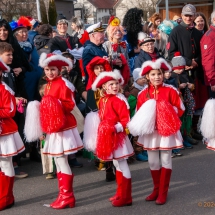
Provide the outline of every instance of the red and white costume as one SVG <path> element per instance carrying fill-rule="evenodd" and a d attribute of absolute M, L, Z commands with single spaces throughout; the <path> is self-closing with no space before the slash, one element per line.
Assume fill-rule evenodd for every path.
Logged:
<path fill-rule="evenodd" d="M 12 118 L 15 116 L 16 108 L 16 102 L 13 90 L 3 82 L 1 80 L 1 74 L 0 76 L 0 166 L 1 170 L 0 175 L 0 211 L 8 207 L 11 207 L 14 203 L 13 189 L 14 179 L 14 175 L 15 175 L 12 161 L 12 157 L 22 152 L 25 148 L 21 138 L 18 132 L 18 128 L 16 124 Z M 0 59 L 0 70 L 2 71 L 9 72 L 10 70 Z"/>
<path fill-rule="evenodd" d="M 121 93 L 115 94 L 108 94 L 105 92 L 103 97 L 99 100 L 99 115 L 100 121 L 95 133 L 96 135 L 96 141 L 95 152 L 98 158 L 107 161 L 113 160 L 113 163 L 116 168 L 116 173 L 117 189 L 116 194 L 109 199 L 114 207 L 119 207 L 132 204 L 131 187 L 131 176 L 129 168 L 126 159 L 134 153 L 130 142 L 127 136 L 125 131 L 127 124 L 129 121 L 129 106 L 125 97 Z M 124 82 L 122 77 L 118 71 L 112 72 L 102 72 L 95 80 L 92 86 L 92 90 L 96 91 L 97 88 L 102 88 L 102 85 L 112 80 L 118 80 L 121 86 Z M 90 137 L 88 141 L 87 139 L 85 143 L 86 145 L 89 140 L 93 145 L 95 141 L 90 141 Z M 86 147 L 91 149 L 92 147 Z M 92 122 L 93 125 L 93 119 Z"/>
<path fill-rule="evenodd" d="M 179 118 L 183 113 L 185 109 L 177 90 L 171 86 L 163 83 L 155 86 L 150 83 L 138 94 L 137 105 L 137 111 L 128 126 L 131 133 L 139 136 L 138 143 L 140 145 L 147 150 L 149 164 L 154 186 L 153 192 L 148 196 L 146 197 L 146 201 L 156 201 L 156 204 L 165 204 L 167 196 L 172 169 L 172 162 L 171 155 L 172 149 L 183 147 L 180 131 L 181 122 Z M 171 68 L 165 60 L 161 58 L 155 61 L 147 61 L 143 63 L 140 74 L 142 76 L 148 74 L 152 70 L 156 70 L 162 72 L 171 71 Z M 160 166 L 160 160 L 161 164 L 162 168 Z"/>

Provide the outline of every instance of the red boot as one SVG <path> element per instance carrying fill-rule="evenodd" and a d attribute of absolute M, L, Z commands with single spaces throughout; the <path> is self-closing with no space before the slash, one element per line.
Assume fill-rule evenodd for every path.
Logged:
<path fill-rule="evenodd" d="M 11 177 L 7 176 L 2 172 L 0 172 L 0 211 L 7 208 L 12 207 L 14 204 L 13 187 L 14 181 L 14 177 Z"/>
<path fill-rule="evenodd" d="M 116 170 L 116 179 L 117 187 L 116 194 L 108 199 L 110 200 L 108 201 L 112 201 L 118 199 L 119 197 L 120 188 L 123 175 L 122 176 L 122 172 Z"/>
<path fill-rule="evenodd" d="M 131 178 L 126 178 L 123 176 L 122 175 L 122 180 L 120 185 L 119 188 L 119 198 L 112 201 L 112 205 L 115 207 L 129 206 L 132 205 L 131 186 Z"/>
<path fill-rule="evenodd" d="M 74 175 L 70 175 L 62 173 L 61 172 L 62 184 L 62 188 L 60 192 L 60 197 L 59 195 L 58 201 L 55 202 L 50 205 L 52 208 L 57 209 L 63 209 L 67 207 L 73 208 L 74 206 L 75 208 L 75 198 L 73 192 L 73 181 Z"/>
<path fill-rule="evenodd" d="M 153 181 L 154 186 L 153 191 L 149 196 L 147 196 L 145 200 L 148 201 L 155 201 L 157 199 L 159 191 L 160 175 L 160 170 L 151 170 L 151 174 Z"/>
<path fill-rule="evenodd" d="M 172 170 L 173 169 L 167 169 L 163 167 L 161 169 L 160 183 L 159 190 L 159 194 L 157 199 L 156 200 L 156 204 L 161 205 L 165 204 L 166 202 L 166 200 L 168 192 L 169 184 L 171 176 Z"/>
<path fill-rule="evenodd" d="M 61 172 L 58 172 L 57 174 L 58 184 L 59 192 L 58 196 L 56 200 L 50 204 L 51 208 L 53 203 L 54 204 L 58 202 L 59 200 L 60 195 L 61 191 L 63 188 L 62 183 Z"/>

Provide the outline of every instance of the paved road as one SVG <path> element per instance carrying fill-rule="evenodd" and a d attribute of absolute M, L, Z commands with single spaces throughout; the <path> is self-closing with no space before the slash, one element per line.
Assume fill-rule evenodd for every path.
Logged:
<path fill-rule="evenodd" d="M 75 175 L 74 188 L 77 202 L 76 207 L 72 209 L 56 210 L 42 206 L 52 202 L 56 197 L 58 192 L 56 179 L 48 180 L 41 173 L 41 165 L 24 159 L 22 169 L 26 170 L 29 174 L 29 178 L 16 180 L 14 191 L 16 202 L 15 206 L 10 209 L 0 212 L 1 215 L 36 215 L 41 214 L 45 215 L 58 214 L 89 215 L 177 215 L 182 215 L 215 214 L 215 195 L 215 152 L 205 149 L 205 147 L 201 142 L 193 149 L 187 149 L 183 151 L 184 157 L 178 157 L 173 159 L 173 171 L 169 194 L 168 202 L 162 206 L 158 206 L 153 202 L 144 202 L 145 196 L 149 194 L 152 189 L 152 184 L 149 170 L 148 163 L 136 162 L 130 165 L 133 183 L 133 205 L 129 207 L 115 208 L 108 202 L 108 198 L 114 194 L 115 190 L 115 182 L 104 182 L 105 172 L 95 170 L 93 163 L 86 159 L 78 158 L 84 163 L 84 167 L 79 169 L 72 169 Z"/>

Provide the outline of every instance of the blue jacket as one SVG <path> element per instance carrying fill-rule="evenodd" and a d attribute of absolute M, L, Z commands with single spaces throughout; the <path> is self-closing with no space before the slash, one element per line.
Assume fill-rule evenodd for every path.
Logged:
<path fill-rule="evenodd" d="M 85 48 L 84 49 L 82 57 L 84 70 L 86 79 L 85 80 L 85 84 L 87 84 L 88 79 L 88 75 L 86 69 L 86 67 L 88 64 L 94 57 L 99 56 L 99 57 L 108 56 L 107 52 L 105 50 L 102 45 L 98 46 L 93 43 L 89 41 L 87 41 L 84 45 Z"/>
<path fill-rule="evenodd" d="M 34 44 L 34 39 L 37 34 L 38 36 L 38 32 L 36 31 L 31 30 L 29 31 L 28 32 L 28 38 L 31 44 Z"/>

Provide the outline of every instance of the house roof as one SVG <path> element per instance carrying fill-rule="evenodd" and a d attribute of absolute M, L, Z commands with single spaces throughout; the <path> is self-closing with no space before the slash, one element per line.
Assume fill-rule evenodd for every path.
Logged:
<path fill-rule="evenodd" d="M 203 1 L 195 0 L 188 0 L 190 1 L 184 0 L 168 0 L 169 4 L 170 6 L 170 4 L 172 5 L 176 4 L 175 5 L 185 4 L 187 3 L 196 5 L 195 4 L 213 3 L 215 1 L 213 0 L 201 0 Z M 158 0 L 156 4 L 160 7 L 165 6 L 165 2 L 166 4 L 165 0 Z"/>
<path fill-rule="evenodd" d="M 114 8 L 115 4 L 118 4 L 116 3 L 120 0 L 88 0 L 88 2 L 89 2 L 94 6 L 97 8 L 104 9 L 110 9 Z"/>

